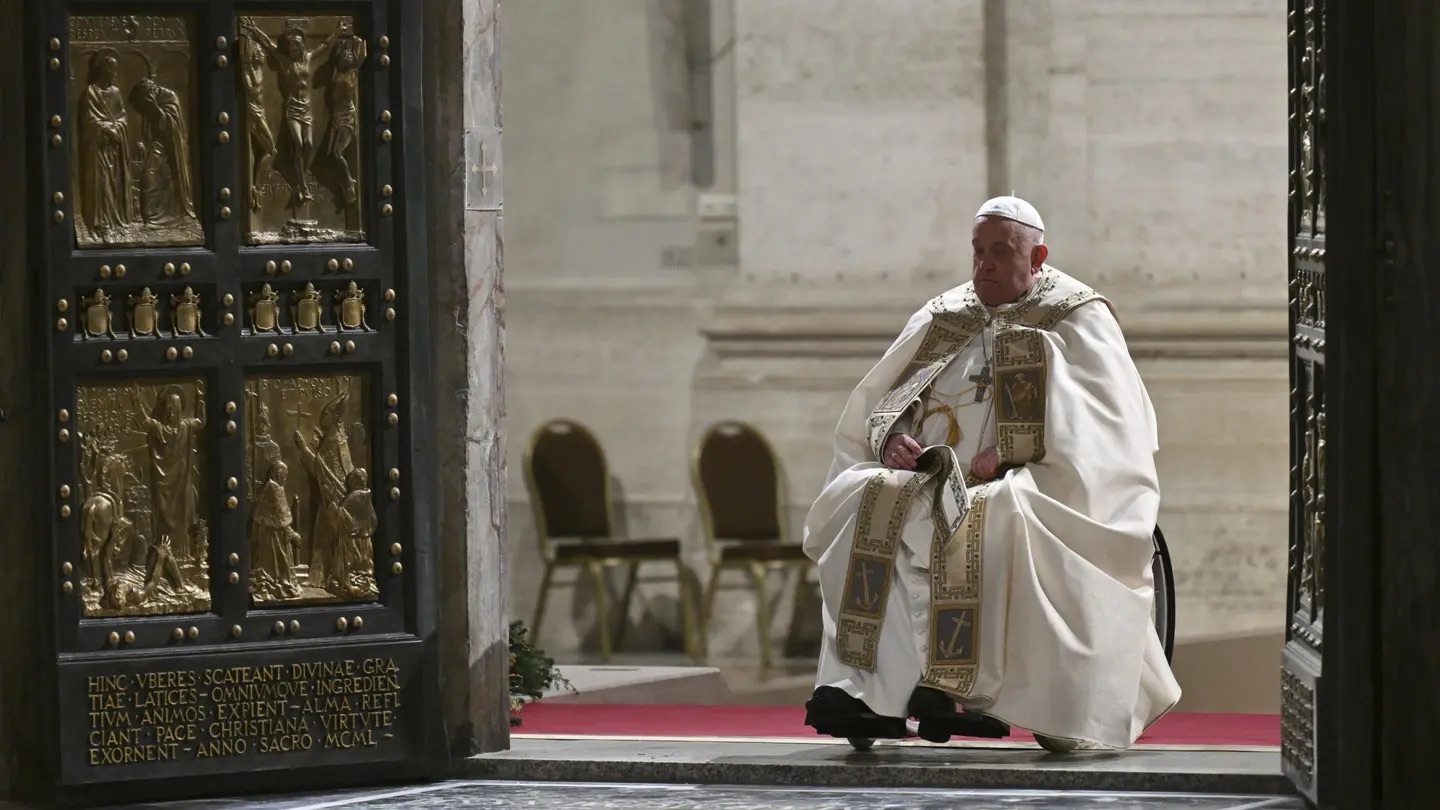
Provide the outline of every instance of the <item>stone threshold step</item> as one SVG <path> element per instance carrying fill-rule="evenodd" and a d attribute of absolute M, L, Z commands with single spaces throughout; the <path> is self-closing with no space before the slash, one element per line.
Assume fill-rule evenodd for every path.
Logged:
<path fill-rule="evenodd" d="M 1277 751 L 1186 750 L 1140 749 L 1123 752 L 1079 752 L 1064 756 L 1050 755 L 1036 748 L 946 746 L 880 743 L 868 753 L 855 752 L 847 744 L 802 740 L 792 742 L 686 738 L 682 740 L 559 739 L 516 737 L 509 751 L 480 755 L 456 763 L 454 778 L 524 781 L 609 782 L 844 787 L 961 788 L 1294 795 L 1294 790 L 1280 772 L 1280 757 Z"/>
<path fill-rule="evenodd" d="M 665 705 L 672 704 L 695 705 L 723 705 L 731 702 L 731 694 L 718 668 L 690 666 L 565 665 L 560 669 L 574 690 L 556 687 L 545 693 L 543 699 L 546 704 L 566 703 L 580 705 Z"/>

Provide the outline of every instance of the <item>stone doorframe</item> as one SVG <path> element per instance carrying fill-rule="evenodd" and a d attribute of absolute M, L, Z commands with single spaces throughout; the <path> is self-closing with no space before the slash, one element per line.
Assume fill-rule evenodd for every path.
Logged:
<path fill-rule="evenodd" d="M 428 245 L 431 264 L 432 333 L 436 412 L 429 415 L 439 472 L 433 506 L 440 535 L 439 590 L 442 699 L 452 759 L 509 747 L 506 527 L 503 367 L 504 356 L 501 113 L 499 47 L 500 0 L 425 0 L 425 108 L 428 203 L 432 218 Z"/>

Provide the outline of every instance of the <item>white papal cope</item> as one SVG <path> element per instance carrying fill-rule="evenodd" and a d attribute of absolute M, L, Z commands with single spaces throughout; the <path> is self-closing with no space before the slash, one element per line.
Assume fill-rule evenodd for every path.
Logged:
<path fill-rule="evenodd" d="M 1179 700 L 1180 692 L 1152 622 L 1152 535 L 1159 503 L 1155 414 L 1108 301 L 1059 270 L 1044 266 L 1026 297 L 1000 308 L 982 306 L 969 283 L 936 298 L 911 318 L 901 335 L 851 395 L 837 429 L 835 457 L 827 483 L 805 521 L 804 548 L 819 567 L 826 616 L 817 685 L 841 688 L 882 716 L 905 717 L 911 692 L 920 684 L 952 694 L 963 706 L 1040 734 L 1115 748 L 1125 748 Z M 877 463 L 889 435 L 909 432 L 926 450 L 915 472 L 890 470 Z M 972 457 L 994 445 L 1003 470 L 996 480 L 981 483 L 968 473 Z"/>

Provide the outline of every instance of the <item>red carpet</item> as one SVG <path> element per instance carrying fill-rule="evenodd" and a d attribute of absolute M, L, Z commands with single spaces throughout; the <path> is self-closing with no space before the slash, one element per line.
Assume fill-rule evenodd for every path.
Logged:
<path fill-rule="evenodd" d="M 514 732 L 529 735 L 573 735 L 619 737 L 654 737 L 815 738 L 815 732 L 804 724 L 803 708 L 784 706 L 642 706 L 549 704 L 543 702 L 527 705 L 520 714 L 523 723 Z M 1181 746 L 1280 746 L 1280 724 L 1278 715 L 1238 714 L 1169 714 L 1140 737 L 1139 744 Z M 1011 741 L 1030 741 L 1031 735 L 1016 731 Z"/>

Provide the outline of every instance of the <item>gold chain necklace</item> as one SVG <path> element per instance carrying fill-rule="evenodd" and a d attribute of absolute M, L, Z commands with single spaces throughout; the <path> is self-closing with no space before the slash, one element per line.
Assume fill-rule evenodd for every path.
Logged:
<path fill-rule="evenodd" d="M 927 419 L 931 416 L 938 414 L 944 416 L 947 422 L 946 433 L 946 445 L 954 447 L 964 439 L 964 433 L 959 427 L 956 406 L 946 404 L 941 398 L 950 398 L 956 402 L 971 392 L 981 391 L 975 402 L 981 402 L 980 398 L 993 387 L 995 382 L 991 368 L 991 351 L 986 339 L 988 329 L 982 329 L 981 333 L 983 365 L 979 373 L 970 377 L 975 384 L 952 395 L 938 390 L 932 385 L 930 399 L 936 404 L 923 410 L 914 429 L 915 434 L 920 434 Z M 987 408 L 982 421 L 981 436 L 982 440 L 990 417 L 993 411 L 995 394 L 991 391 L 989 396 L 984 398 Z M 985 381 L 980 383 L 977 377 Z"/>

